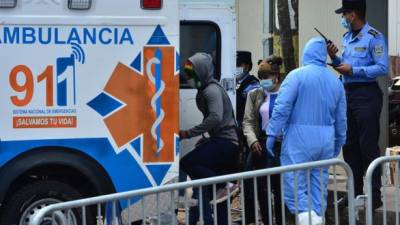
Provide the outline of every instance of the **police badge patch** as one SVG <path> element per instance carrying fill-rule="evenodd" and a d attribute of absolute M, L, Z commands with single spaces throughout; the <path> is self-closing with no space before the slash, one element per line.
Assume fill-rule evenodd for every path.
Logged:
<path fill-rule="evenodd" d="M 374 49 L 374 55 L 377 56 L 382 56 L 384 52 L 383 49 L 383 45 L 376 45 Z"/>

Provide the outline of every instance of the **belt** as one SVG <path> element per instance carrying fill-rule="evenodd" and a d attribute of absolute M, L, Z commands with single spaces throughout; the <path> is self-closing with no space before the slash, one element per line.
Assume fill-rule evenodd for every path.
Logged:
<path fill-rule="evenodd" d="M 350 90 L 366 87 L 376 86 L 378 85 L 377 82 L 356 82 L 352 83 L 348 83 L 344 84 L 344 86 L 346 90 Z"/>

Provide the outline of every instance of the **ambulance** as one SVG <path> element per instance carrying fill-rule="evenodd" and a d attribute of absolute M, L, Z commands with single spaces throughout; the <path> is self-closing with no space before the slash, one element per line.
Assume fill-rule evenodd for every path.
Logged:
<path fill-rule="evenodd" d="M 0 225 L 27 225 L 38 210 L 47 205 L 70 200 L 161 185 L 177 181 L 179 158 L 194 145 L 192 140 L 181 145 L 178 137 L 179 129 L 186 129 L 200 122 L 202 118 L 195 105 L 196 90 L 192 90 L 180 73 L 180 68 L 188 57 L 197 52 L 207 52 L 215 57 L 216 77 L 226 89 L 233 102 L 235 102 L 234 75 L 235 71 L 236 33 L 235 0 L 112 0 L 0 0 L 0 180 Z"/>

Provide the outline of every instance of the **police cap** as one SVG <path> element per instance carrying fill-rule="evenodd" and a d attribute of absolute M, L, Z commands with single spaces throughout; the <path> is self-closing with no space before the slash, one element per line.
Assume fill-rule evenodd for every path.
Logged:
<path fill-rule="evenodd" d="M 237 51 L 236 64 L 238 66 L 240 66 L 242 64 L 252 64 L 251 52 L 245 51 Z"/>
<path fill-rule="evenodd" d="M 357 10 L 359 10 L 365 12 L 366 10 L 366 1 L 364 0 L 342 0 L 342 7 L 336 10 L 335 9 L 335 13 L 340 14 L 346 12 Z"/>

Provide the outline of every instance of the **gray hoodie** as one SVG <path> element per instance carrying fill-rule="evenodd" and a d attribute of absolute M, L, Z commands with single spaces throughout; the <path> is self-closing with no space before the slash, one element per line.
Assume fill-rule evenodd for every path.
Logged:
<path fill-rule="evenodd" d="M 231 102 L 226 92 L 214 78 L 214 67 L 212 57 L 211 55 L 204 53 L 197 53 L 188 59 L 193 63 L 193 69 L 199 78 L 202 86 L 198 91 L 196 98 L 197 106 L 204 116 L 202 123 L 189 130 L 189 136 L 193 137 L 201 135 L 205 133 L 209 133 L 210 137 L 222 138 L 227 139 L 236 144 L 238 144 L 238 139 L 235 126 L 235 119 L 233 116 L 233 110 Z"/>

